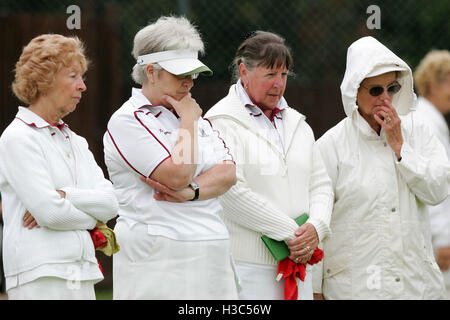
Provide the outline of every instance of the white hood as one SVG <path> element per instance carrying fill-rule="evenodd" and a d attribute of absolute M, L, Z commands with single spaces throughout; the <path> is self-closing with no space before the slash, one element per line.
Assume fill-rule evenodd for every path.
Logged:
<path fill-rule="evenodd" d="M 413 90 L 413 78 L 411 69 L 406 63 L 375 38 L 368 36 L 355 41 L 348 49 L 345 75 L 341 85 L 342 101 L 346 115 L 351 117 L 353 113 L 358 107 L 356 103 L 357 92 L 361 82 L 366 78 L 392 71 L 401 71 L 398 80 L 402 87 L 398 93 L 394 95 L 392 103 L 394 107 L 399 115 L 405 115 L 412 111 L 416 100 L 416 96 Z"/>

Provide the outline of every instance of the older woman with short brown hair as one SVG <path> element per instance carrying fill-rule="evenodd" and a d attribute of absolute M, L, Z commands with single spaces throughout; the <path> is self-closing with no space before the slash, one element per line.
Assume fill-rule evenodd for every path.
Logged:
<path fill-rule="evenodd" d="M 75 110 L 86 88 L 83 78 L 87 65 L 82 42 L 78 38 L 52 34 L 35 37 L 23 50 L 15 69 L 15 78 L 12 87 L 15 94 L 27 107 L 20 106 L 15 118 L 5 130 L 0 139 L 0 189 L 2 196 L 4 227 L 4 268 L 9 299 L 95 299 L 94 284 L 103 279 L 95 254 L 95 249 L 88 230 L 94 229 L 98 221 L 106 222 L 117 214 L 118 206 L 111 183 L 105 179 L 102 171 L 96 163 L 85 139 L 77 135 L 61 119 Z"/>
<path fill-rule="evenodd" d="M 329 235 L 329 226 L 333 197 L 330 180 L 315 145 L 314 135 L 304 116 L 289 106 L 283 96 L 293 61 L 290 51 L 282 37 L 271 32 L 257 31 L 239 46 L 233 64 L 237 82 L 230 87 L 228 95 L 211 108 L 206 115 L 224 138 L 237 164 L 236 174 L 238 181 L 221 199 L 224 220 L 230 232 L 231 246 L 242 288 L 238 295 L 242 299 L 277 299 L 290 298 L 304 300 L 313 298 L 310 266 L 306 266 L 306 278 L 299 285 L 298 294 L 284 295 L 283 281 L 277 282 L 277 262 L 261 240 L 262 235 L 287 243 L 290 253 L 287 262 L 299 268 L 309 261 L 319 242 Z M 310 216 L 306 223 L 299 228 L 295 219 L 306 213 Z"/>

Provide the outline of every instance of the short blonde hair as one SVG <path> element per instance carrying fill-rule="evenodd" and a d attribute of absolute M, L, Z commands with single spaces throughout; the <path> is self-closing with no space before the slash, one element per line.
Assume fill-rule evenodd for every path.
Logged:
<path fill-rule="evenodd" d="M 435 85 L 445 80 L 445 79 L 450 72 L 450 52 L 447 50 L 432 50 L 425 56 L 419 64 L 414 73 L 415 86 L 419 95 L 426 96 L 429 94 L 428 89 L 429 84 Z"/>
<path fill-rule="evenodd" d="M 52 87 L 57 73 L 64 67 L 70 67 L 79 62 L 83 73 L 87 70 L 88 62 L 85 56 L 83 43 L 76 37 L 67 37 L 57 34 L 44 34 L 34 38 L 24 47 L 21 55 L 15 66 L 15 78 L 12 84 L 12 89 L 17 98 L 28 105 L 33 103 L 42 95 L 47 93 Z"/>

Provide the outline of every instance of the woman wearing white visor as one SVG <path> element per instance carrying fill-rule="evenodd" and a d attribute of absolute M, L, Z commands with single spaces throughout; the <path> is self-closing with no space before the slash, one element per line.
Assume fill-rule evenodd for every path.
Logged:
<path fill-rule="evenodd" d="M 320 277 L 313 277 L 313 281 L 324 278 L 322 283 L 316 283 L 315 293 L 321 292 L 326 299 L 442 299 L 445 293 L 442 276 L 433 256 L 429 218 L 425 204 L 433 205 L 445 200 L 448 192 L 447 178 L 450 168 L 444 147 L 424 124 L 410 114 L 415 102 L 412 73 L 408 65 L 385 46 L 372 37 L 364 37 L 353 43 L 348 49 L 346 71 L 341 86 L 343 106 L 347 117 L 324 134 L 317 142 L 335 191 L 335 199 L 331 222 L 331 236 L 323 243 L 324 253 L 323 267 Z"/>
<path fill-rule="evenodd" d="M 228 231 L 218 215 L 221 210 L 217 197 L 227 191 L 235 182 L 235 165 L 224 143 L 208 122 L 201 118 L 202 110 L 190 94 L 194 79 L 199 73 L 212 74 L 211 70 L 197 59 L 198 52 L 203 52 L 203 43 L 198 32 L 185 18 L 171 17 L 161 17 L 155 22 L 140 30 L 135 36 L 133 53 L 137 61 L 132 74 L 134 80 L 142 85 L 142 89 L 133 89 L 131 97 L 111 117 L 104 138 L 105 161 L 120 204 L 119 215 L 115 231 L 122 250 L 113 257 L 113 299 L 236 299 L 236 285 L 230 252 Z"/>

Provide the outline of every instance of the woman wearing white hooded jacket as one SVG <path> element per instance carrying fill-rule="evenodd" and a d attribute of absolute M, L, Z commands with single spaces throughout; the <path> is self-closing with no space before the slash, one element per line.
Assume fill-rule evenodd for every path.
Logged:
<path fill-rule="evenodd" d="M 450 168 L 444 147 L 419 120 L 408 115 L 415 103 L 412 73 L 408 65 L 373 37 L 364 37 L 353 43 L 348 49 L 346 71 L 341 85 L 342 99 L 347 117 L 324 134 L 318 141 L 325 165 L 332 181 L 335 194 L 334 207 L 330 226 L 332 234 L 323 243 L 324 259 L 315 273 L 323 273 L 314 278 L 314 293 L 321 293 L 325 299 L 439 299 L 445 296 L 442 275 L 434 259 L 431 241 L 429 218 L 425 204 L 438 204 L 448 196 L 448 179 Z"/>

